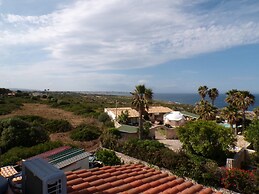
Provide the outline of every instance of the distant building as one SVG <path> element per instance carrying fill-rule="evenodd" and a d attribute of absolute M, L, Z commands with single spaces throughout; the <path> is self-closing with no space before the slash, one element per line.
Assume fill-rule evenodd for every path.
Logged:
<path fill-rule="evenodd" d="M 164 124 L 167 124 L 173 127 L 176 127 L 184 125 L 186 123 L 186 119 L 183 114 L 179 111 L 173 111 L 165 115 L 164 116 Z"/>
<path fill-rule="evenodd" d="M 130 123 L 135 124 L 139 123 L 138 122 L 139 115 L 138 111 L 130 107 L 122 107 L 118 108 L 105 108 L 104 111 L 105 112 L 109 115 L 112 120 L 116 120 L 122 113 L 128 111 Z M 168 108 L 169 107 L 157 106 L 153 106 L 148 108 L 148 115 L 151 121 L 153 122 L 157 121 L 159 122 L 163 122 L 163 118 L 164 114 L 172 112 L 172 109 Z"/>

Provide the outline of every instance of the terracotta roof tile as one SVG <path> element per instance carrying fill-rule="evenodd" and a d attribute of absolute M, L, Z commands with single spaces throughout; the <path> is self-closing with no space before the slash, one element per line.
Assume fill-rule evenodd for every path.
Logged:
<path fill-rule="evenodd" d="M 212 194 L 213 192 L 211 188 L 206 188 L 202 189 L 199 193 L 200 194 Z"/>
<path fill-rule="evenodd" d="M 115 194 L 119 193 L 124 194 L 137 194 L 141 193 L 146 194 L 165 193 L 171 194 L 175 193 L 190 194 L 198 193 L 203 194 L 209 194 L 214 193 L 210 188 L 205 188 L 201 185 L 195 185 L 191 182 L 185 180 L 181 178 L 177 178 L 176 176 L 170 176 L 166 173 L 138 164 L 132 165 L 125 165 L 117 166 L 113 167 L 107 166 L 100 168 L 93 169 L 87 170 L 82 170 L 71 172 L 66 172 L 67 180 L 67 190 L 68 194 L 86 194 L 90 193 Z"/>

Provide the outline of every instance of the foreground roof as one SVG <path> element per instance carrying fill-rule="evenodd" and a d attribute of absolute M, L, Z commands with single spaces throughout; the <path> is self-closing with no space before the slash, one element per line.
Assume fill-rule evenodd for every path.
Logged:
<path fill-rule="evenodd" d="M 68 194 L 85 194 L 92 193 L 115 194 L 119 193 L 128 194 L 137 194 L 141 193 L 146 194 L 155 194 L 159 193 L 166 194 L 166 193 L 171 194 L 177 193 L 188 194 L 193 194 L 197 193 L 202 194 L 217 194 L 210 188 L 206 188 L 201 185 L 192 183 L 181 178 L 177 178 L 176 176 L 170 176 L 166 173 L 162 173 L 161 171 L 146 167 L 140 164 L 130 164 L 132 165 L 110 166 L 105 166 L 105 167 L 86 170 L 85 169 L 71 172 L 66 172 L 67 180 L 67 190 Z"/>

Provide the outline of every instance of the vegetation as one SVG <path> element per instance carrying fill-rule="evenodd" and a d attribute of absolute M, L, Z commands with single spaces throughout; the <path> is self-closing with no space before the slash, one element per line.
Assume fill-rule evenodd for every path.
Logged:
<path fill-rule="evenodd" d="M 200 115 L 200 118 L 204 120 L 215 120 L 217 112 L 218 112 L 217 108 L 214 106 L 214 102 L 217 97 L 218 97 L 219 93 L 217 89 L 216 88 L 208 89 L 208 87 L 206 86 L 201 86 L 198 88 L 198 92 L 201 97 L 201 101 L 197 102 L 194 108 L 194 112 L 199 115 Z M 206 100 L 205 99 L 205 98 L 207 94 L 208 94 L 211 100 L 211 103 Z"/>
<path fill-rule="evenodd" d="M 257 119 L 255 120 L 249 125 L 244 134 L 245 134 L 245 136 L 246 140 L 252 143 L 254 149 L 258 152 L 259 152 L 259 120 Z"/>
<path fill-rule="evenodd" d="M 101 129 L 95 125 L 85 124 L 81 124 L 81 125 L 76 128 L 76 129 L 72 131 L 70 136 L 71 138 L 71 139 L 79 141 L 88 141 L 98 139 L 101 134 Z"/>
<path fill-rule="evenodd" d="M 219 96 L 219 92 L 217 88 L 212 88 L 208 90 L 208 95 L 210 98 L 213 106 L 214 106 L 214 102 L 217 97 Z"/>
<path fill-rule="evenodd" d="M 235 135 L 237 135 L 237 122 L 239 119 L 240 115 L 237 109 L 237 108 L 234 107 L 230 105 L 231 106 L 224 107 L 221 111 L 221 116 L 225 119 L 227 120 L 230 125 L 231 129 L 233 129 L 234 124 L 235 126 Z"/>
<path fill-rule="evenodd" d="M 72 129 L 72 125 L 66 120 L 48 120 L 44 125 L 45 129 L 51 133 L 64 132 L 70 131 Z"/>
<path fill-rule="evenodd" d="M 133 157 L 147 162 L 154 165 L 171 170 L 175 174 L 179 176 L 185 177 L 189 177 L 197 181 L 202 184 L 213 186 L 220 186 L 220 181 L 221 175 L 217 163 L 213 161 L 199 156 L 189 155 L 184 152 L 177 153 L 164 146 L 165 145 L 154 140 L 143 140 L 133 139 L 126 142 L 122 142 L 118 144 L 115 148 L 115 150 L 119 151 L 125 154 Z"/>
<path fill-rule="evenodd" d="M 100 138 L 103 148 L 104 147 L 114 150 L 117 148 L 119 143 L 118 140 L 121 137 L 117 135 L 116 136 L 117 132 L 115 134 L 113 130 L 109 130 L 107 129 L 105 130 L 104 130 Z"/>
<path fill-rule="evenodd" d="M 2 148 L 2 150 L 7 150 L 13 147 L 18 146 L 23 146 L 27 147 L 42 143 L 48 140 L 49 138 L 47 132 L 44 130 L 39 126 L 34 126 L 29 123 L 18 118 L 9 118 L 11 119 L 6 119 L 1 121 L 0 124 L 1 137 L 0 138 L 0 144 Z"/>
<path fill-rule="evenodd" d="M 145 85 L 137 85 L 135 88 L 134 92 L 131 93 L 133 97 L 132 103 L 132 107 L 138 111 L 139 113 L 139 139 L 143 139 L 143 116 L 146 111 L 147 111 L 152 100 L 153 94 L 152 90 L 145 87 Z"/>
<path fill-rule="evenodd" d="M 200 120 L 200 121 L 189 122 L 185 125 L 180 127 L 178 130 L 178 136 L 180 140 L 183 144 L 183 147 L 187 152 L 205 157 L 211 159 L 218 160 L 222 159 L 222 156 L 226 156 L 227 151 L 233 144 L 235 140 L 231 129 L 223 127 L 219 125 L 212 121 L 204 121 Z"/>
<path fill-rule="evenodd" d="M 221 182 L 224 187 L 224 188 L 232 190 L 240 193 L 247 194 L 256 193 L 255 177 L 253 172 L 240 169 L 233 168 L 231 169 L 224 169 L 224 172 Z"/>
<path fill-rule="evenodd" d="M 205 100 L 201 100 L 200 102 L 196 103 L 195 107 L 194 109 L 195 113 L 199 115 L 201 119 L 206 120 L 215 120 L 217 112 L 217 108 L 215 107 L 207 101 Z"/>
<path fill-rule="evenodd" d="M 231 90 L 226 93 L 227 95 L 227 96 L 225 100 L 229 105 L 235 108 L 240 111 L 241 111 L 242 115 L 242 126 L 243 132 L 245 129 L 245 120 L 246 120 L 245 116 L 245 112 L 248 108 L 249 106 L 254 104 L 255 100 L 255 97 L 248 91 L 241 91 L 234 89 L 232 90 Z"/>
<path fill-rule="evenodd" d="M 208 87 L 206 86 L 201 86 L 198 88 L 198 92 L 201 97 L 202 100 L 205 100 L 205 98 L 208 92 Z"/>
<path fill-rule="evenodd" d="M 118 117 L 118 122 L 122 124 L 128 124 L 129 120 L 129 113 L 127 109 L 125 112 L 123 110 L 121 113 Z"/>
<path fill-rule="evenodd" d="M 114 151 L 108 150 L 98 150 L 96 153 L 97 160 L 101 161 L 104 165 L 109 166 L 120 165 L 121 163 L 120 159 L 117 156 Z"/>
<path fill-rule="evenodd" d="M 15 147 L 9 150 L 5 153 L 1 155 L 0 156 L 0 166 L 11 165 L 13 165 L 19 161 L 20 161 L 23 159 L 25 159 L 36 155 L 53 149 L 58 147 L 62 146 L 62 143 L 60 142 L 46 142 L 41 144 L 40 144 L 30 147 Z"/>
<path fill-rule="evenodd" d="M 103 123 L 110 121 L 110 118 L 108 114 L 106 113 L 102 113 L 98 116 L 98 120 Z"/>

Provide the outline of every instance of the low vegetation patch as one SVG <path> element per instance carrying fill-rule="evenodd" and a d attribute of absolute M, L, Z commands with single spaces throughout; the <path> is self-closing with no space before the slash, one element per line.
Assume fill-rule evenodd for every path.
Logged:
<path fill-rule="evenodd" d="M 44 128 L 51 133 L 64 132 L 70 131 L 72 129 L 72 125 L 66 120 L 49 120 L 44 124 Z"/>
<path fill-rule="evenodd" d="M 120 159 L 117 156 L 114 151 L 108 150 L 98 150 L 96 153 L 97 160 L 101 161 L 104 165 L 112 166 L 116 165 L 120 165 L 121 163 Z"/>
<path fill-rule="evenodd" d="M 9 150 L 5 153 L 1 155 L 0 156 L 0 166 L 10 165 L 14 165 L 15 164 L 23 159 L 27 159 L 28 158 L 36 155 L 53 149 L 62 146 L 62 143 L 60 142 L 44 142 L 46 143 L 39 144 L 35 146 L 29 147 L 15 147 Z"/>
<path fill-rule="evenodd" d="M 39 126 L 36 126 L 19 118 L 11 118 L 9 119 L 5 119 L 0 121 L 0 130 L 1 134 L 0 139 L 0 146 L 3 152 L 13 147 L 20 146 L 28 147 L 31 146 L 44 142 L 50 139 L 46 131 Z"/>
<path fill-rule="evenodd" d="M 83 125 L 78 126 L 75 130 L 71 131 L 71 136 L 70 134 L 71 139 L 78 141 L 87 141 L 94 140 L 99 138 L 101 134 L 101 129 L 95 125 L 85 124 L 81 124 Z"/>

